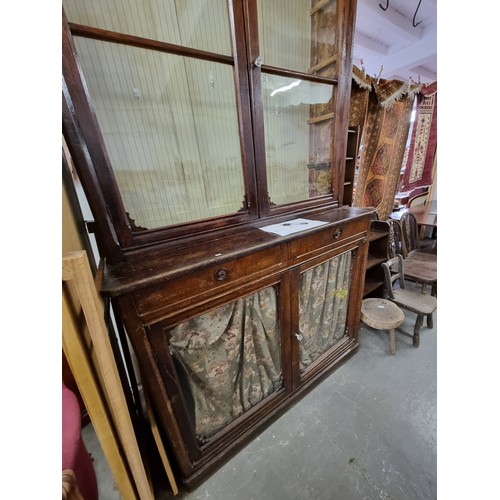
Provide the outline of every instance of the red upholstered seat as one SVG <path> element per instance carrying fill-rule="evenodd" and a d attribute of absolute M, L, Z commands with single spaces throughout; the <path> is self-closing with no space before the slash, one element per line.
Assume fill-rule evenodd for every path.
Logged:
<path fill-rule="evenodd" d="M 86 448 L 81 436 L 81 410 L 77 399 L 74 393 L 63 384 L 62 385 L 62 470 L 71 470 L 75 474 L 78 489 L 85 500 L 98 500 L 98 495 L 97 480 L 91 457 Z"/>

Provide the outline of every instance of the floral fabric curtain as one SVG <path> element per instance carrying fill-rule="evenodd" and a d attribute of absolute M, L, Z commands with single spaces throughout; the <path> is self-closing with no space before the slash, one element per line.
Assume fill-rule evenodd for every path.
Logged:
<path fill-rule="evenodd" d="M 281 347 L 278 317 L 277 294 L 273 286 L 199 316 L 179 325 L 172 330 L 170 343 L 172 355 L 182 367 L 182 377 L 189 386 L 189 397 L 194 405 L 195 425 L 198 438 L 204 441 L 282 386 Z"/>
<path fill-rule="evenodd" d="M 310 364 L 344 337 L 347 314 L 348 300 L 352 271 L 352 252 L 349 251 L 311 269 L 303 274 L 300 286 L 299 305 L 299 332 L 302 337 L 300 344 L 300 369 L 303 370 Z"/>

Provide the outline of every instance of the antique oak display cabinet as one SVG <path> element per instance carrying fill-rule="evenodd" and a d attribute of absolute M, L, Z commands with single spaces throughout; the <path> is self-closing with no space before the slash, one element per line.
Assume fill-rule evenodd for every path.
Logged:
<path fill-rule="evenodd" d="M 189 489 L 204 478 L 315 383 L 356 351 L 367 251 L 367 235 L 374 210 L 343 206 L 343 197 L 355 9 L 355 0 L 154 0 L 146 3 L 127 0 L 63 0 L 63 135 L 94 217 L 96 241 L 105 265 L 102 294 L 110 297 L 136 354 L 142 378 L 182 480 Z"/>

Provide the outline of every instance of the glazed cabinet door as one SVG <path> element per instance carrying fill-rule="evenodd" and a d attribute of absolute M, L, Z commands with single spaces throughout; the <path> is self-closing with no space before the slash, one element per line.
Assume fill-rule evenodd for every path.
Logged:
<path fill-rule="evenodd" d="M 295 388 L 319 376 L 325 368 L 326 369 L 336 363 L 357 345 L 357 305 L 359 301 L 359 287 L 354 285 L 358 280 L 356 274 L 363 256 L 357 242 L 349 245 L 345 245 L 327 255 L 309 262 L 296 268 L 292 276 L 293 287 L 296 291 L 291 307 L 292 311 L 292 327 L 293 379 Z"/>
<path fill-rule="evenodd" d="M 215 303 L 195 308 L 181 315 L 147 327 L 146 332 L 173 411 L 173 416 L 180 430 L 189 460 L 195 469 L 204 467 L 222 448 L 227 449 L 248 432 L 251 426 L 271 412 L 285 397 L 290 390 L 289 335 L 287 303 L 287 273 L 260 284 L 252 291 L 232 300 L 219 305 Z"/>

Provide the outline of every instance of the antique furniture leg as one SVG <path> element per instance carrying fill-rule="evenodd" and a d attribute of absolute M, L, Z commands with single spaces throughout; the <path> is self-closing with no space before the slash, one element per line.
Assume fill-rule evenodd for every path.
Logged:
<path fill-rule="evenodd" d="M 395 330 L 396 329 L 392 328 L 389 330 L 390 348 L 391 354 L 395 354 Z"/>
<path fill-rule="evenodd" d="M 428 328 L 433 328 L 433 318 L 432 314 L 428 314 L 430 315 L 427 315 L 427 324 Z"/>
<path fill-rule="evenodd" d="M 423 316 L 422 314 L 418 314 L 416 321 L 415 327 L 414 329 L 413 344 L 415 347 L 419 347 L 420 333 L 420 329 L 423 323 Z"/>

